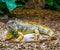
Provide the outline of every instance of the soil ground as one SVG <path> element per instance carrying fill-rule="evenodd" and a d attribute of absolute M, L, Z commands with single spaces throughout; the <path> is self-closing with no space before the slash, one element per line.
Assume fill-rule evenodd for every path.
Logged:
<path fill-rule="evenodd" d="M 46 25 L 50 27 L 54 30 L 55 34 L 54 37 L 58 38 L 56 40 L 41 42 L 43 43 L 15 43 L 11 42 L 13 43 L 5 42 L 0 42 L 0 50 L 60 50 L 60 11 L 56 11 L 43 9 L 19 9 L 19 8 L 11 12 L 11 14 L 9 14 L 9 18 L 10 17 L 9 19 L 17 19 L 24 21 L 30 21 L 37 22 L 37 23 Z M 1 20 L 0 22 L 4 21 L 5 20 Z M 2 25 L 0 25 L 1 28 Z M 17 10 L 18 10 L 18 11 L 17 12 Z M 3 28 L 4 27 L 2 27 L 2 28 Z"/>

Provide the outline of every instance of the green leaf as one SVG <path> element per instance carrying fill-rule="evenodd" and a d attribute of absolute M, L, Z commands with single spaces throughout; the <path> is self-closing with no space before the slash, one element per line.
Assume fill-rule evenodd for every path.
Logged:
<path fill-rule="evenodd" d="M 13 2 L 9 1 L 7 2 L 6 3 L 7 7 L 9 10 L 10 11 L 11 11 L 16 8 L 17 5 Z"/>
<path fill-rule="evenodd" d="M 56 9 L 60 9 L 60 0 L 46 0 L 46 6 L 47 8 Z"/>

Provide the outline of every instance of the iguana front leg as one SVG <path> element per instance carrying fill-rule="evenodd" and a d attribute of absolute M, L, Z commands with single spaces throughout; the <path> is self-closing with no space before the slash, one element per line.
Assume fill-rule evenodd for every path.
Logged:
<path fill-rule="evenodd" d="M 23 33 L 19 32 L 17 33 L 20 34 L 18 38 L 14 40 L 17 42 L 21 41 L 21 43 L 24 37 Z"/>
<path fill-rule="evenodd" d="M 35 42 L 40 42 L 39 38 L 40 34 L 38 29 L 36 29 L 35 32 L 34 37 L 35 35 Z"/>

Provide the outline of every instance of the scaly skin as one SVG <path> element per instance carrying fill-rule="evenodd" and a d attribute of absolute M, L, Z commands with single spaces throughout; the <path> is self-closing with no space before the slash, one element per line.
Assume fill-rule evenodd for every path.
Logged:
<path fill-rule="evenodd" d="M 7 24 L 9 25 L 7 26 L 11 28 L 10 29 L 20 32 L 21 32 L 21 34 L 19 33 L 17 34 L 20 34 L 19 37 L 15 40 L 19 41 L 23 40 L 24 35 L 27 34 L 34 33 L 35 39 L 35 41 L 38 41 L 38 36 L 41 34 L 39 33 L 43 34 L 41 33 L 48 35 L 49 37 L 52 36 L 54 33 L 52 29 L 44 25 L 39 24 L 35 23 L 34 25 L 34 22 L 26 23 L 19 22 L 15 20 L 10 20 Z M 11 23 L 12 25 L 13 26 L 10 25 Z M 50 38 L 47 39 L 49 40 Z M 33 24 L 32 25 L 32 23 L 33 23 Z"/>

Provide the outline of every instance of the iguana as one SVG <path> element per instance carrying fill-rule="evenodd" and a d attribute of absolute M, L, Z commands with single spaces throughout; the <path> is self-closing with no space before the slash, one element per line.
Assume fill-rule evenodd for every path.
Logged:
<path fill-rule="evenodd" d="M 36 24 L 32 23 L 34 24 L 30 23 L 32 22 L 28 23 L 19 22 L 15 20 L 9 20 L 7 24 L 8 27 L 11 32 L 8 32 L 6 35 L 6 39 L 15 38 L 16 41 L 20 41 L 23 40 L 25 34 L 29 34 L 33 33 L 36 39 L 37 42 L 37 40 L 39 35 L 41 34 L 45 34 L 49 36 L 49 37 L 53 35 L 54 33 L 52 29 L 44 25 Z"/>

